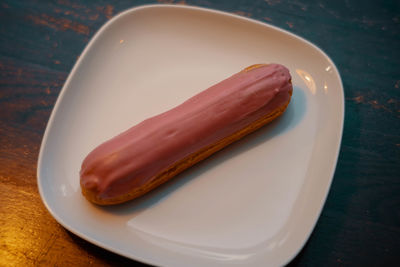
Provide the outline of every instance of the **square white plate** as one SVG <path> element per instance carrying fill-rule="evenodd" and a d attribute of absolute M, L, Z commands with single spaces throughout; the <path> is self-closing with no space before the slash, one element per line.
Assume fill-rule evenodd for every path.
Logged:
<path fill-rule="evenodd" d="M 38 186 L 45 205 L 58 222 L 75 234 L 101 247 L 133 259 L 156 265 L 171 266 L 221 266 L 237 264 L 247 266 L 283 265 L 289 262 L 300 250 L 308 238 L 319 216 L 328 192 L 335 169 L 341 139 L 344 115 L 344 97 L 340 76 L 333 62 L 319 48 L 299 37 L 270 25 L 223 12 L 187 6 L 153 5 L 135 8 L 122 13 L 106 23 L 92 39 L 75 65 L 62 90 L 50 118 L 41 147 L 38 166 Z M 79 173 L 81 161 L 97 145 L 144 119 L 173 107 L 186 99 L 252 64 L 273 62 L 283 64 L 289 68 L 293 77 L 294 91 L 292 101 L 284 115 L 276 121 L 183 173 L 160 188 L 142 198 L 122 205 L 104 208 L 92 205 L 82 197 L 79 185 Z"/>

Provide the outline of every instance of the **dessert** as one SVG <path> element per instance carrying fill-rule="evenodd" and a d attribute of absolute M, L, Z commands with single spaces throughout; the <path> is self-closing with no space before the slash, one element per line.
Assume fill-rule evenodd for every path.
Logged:
<path fill-rule="evenodd" d="M 145 120 L 97 147 L 84 159 L 80 173 L 80 182 L 83 194 L 89 201 L 101 205 L 109 205 L 121 203 L 138 197 L 155 188 L 194 164 L 206 158 L 224 147 L 261 127 L 281 115 L 285 110 L 291 99 L 292 91 L 291 77 L 287 68 L 278 64 L 257 64 L 249 67 L 196 95 L 170 110 Z"/>

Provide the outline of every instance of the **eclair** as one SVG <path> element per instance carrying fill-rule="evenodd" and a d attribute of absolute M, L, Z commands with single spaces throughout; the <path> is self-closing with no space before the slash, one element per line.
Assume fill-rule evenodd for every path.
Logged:
<path fill-rule="evenodd" d="M 289 70 L 280 64 L 257 64 L 252 65 L 190 98 L 181 104 L 165 112 L 145 120 L 100 145 L 90 152 L 83 161 L 80 172 L 80 183 L 83 194 L 90 202 L 101 205 L 111 205 L 125 202 L 138 197 L 146 193 L 169 180 L 184 170 L 275 119 L 285 111 L 290 101 L 293 90 Z"/>

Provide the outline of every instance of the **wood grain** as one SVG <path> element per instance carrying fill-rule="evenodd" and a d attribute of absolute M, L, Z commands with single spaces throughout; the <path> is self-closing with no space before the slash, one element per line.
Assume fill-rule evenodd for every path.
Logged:
<path fill-rule="evenodd" d="M 400 123 L 400 5 L 398 1 L 299 1 L 295 0 L 215 1 L 200 0 L 184 1 L 164 1 L 60 0 L 54 1 L 2 0 L 0 6 L 0 266 L 129 266 L 137 263 L 97 247 L 68 232 L 55 221 L 44 206 L 39 196 L 36 181 L 37 158 L 40 144 L 51 110 L 70 70 L 91 37 L 104 23 L 117 13 L 136 5 L 152 3 L 167 3 L 197 5 L 227 11 L 266 22 L 298 34 L 320 46 L 335 62 L 342 76 L 346 98 L 346 115 L 342 147 L 332 187 L 320 218 L 312 235 L 300 254 L 288 265 L 293 266 L 396 266 L 400 261 Z"/>

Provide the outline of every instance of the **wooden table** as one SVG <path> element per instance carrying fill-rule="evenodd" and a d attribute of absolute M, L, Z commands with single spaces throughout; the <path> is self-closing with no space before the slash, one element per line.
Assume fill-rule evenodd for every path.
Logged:
<path fill-rule="evenodd" d="M 400 264 L 400 55 L 400 5 L 398 1 L 299 1 L 293 0 L 215 1 L 197 0 L 179 1 L 157 1 L 165 3 L 198 5 L 235 13 L 273 24 L 297 34 L 320 46 L 336 63 L 342 76 L 346 95 L 346 116 L 341 151 L 332 186 L 321 216 L 311 237 L 301 252 L 289 265 L 296 266 L 385 266 Z M 53 219 L 44 206 L 38 193 L 36 178 L 37 159 L 42 136 L 51 111 L 70 70 L 89 40 L 102 24 L 122 10 L 154 1 L 114 1 L 110 0 L 88 1 L 60 0 L 56 1 L 2 0 L 0 6 L 0 266 L 87 266 L 129 266 L 135 262 L 101 249 L 68 232 Z"/>

